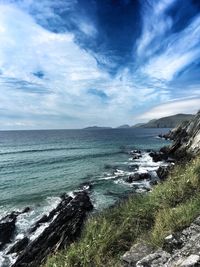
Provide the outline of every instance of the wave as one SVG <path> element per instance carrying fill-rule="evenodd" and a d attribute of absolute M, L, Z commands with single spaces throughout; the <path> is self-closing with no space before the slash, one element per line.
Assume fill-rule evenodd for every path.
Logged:
<path fill-rule="evenodd" d="M 53 158 L 42 159 L 36 160 L 25 160 L 27 161 L 22 160 L 18 160 L 10 162 L 6 162 L 0 165 L 1 169 L 9 167 L 24 166 L 31 166 L 38 165 L 36 166 L 46 165 L 50 165 L 59 163 L 63 163 L 75 161 L 92 158 L 92 159 L 97 158 L 105 157 L 115 155 L 117 155 L 121 153 L 121 151 L 115 151 L 111 152 L 107 152 L 92 154 L 88 154 L 69 156 L 60 156 Z"/>
<path fill-rule="evenodd" d="M 88 147 L 63 147 L 65 148 L 61 147 L 62 148 L 55 147 L 57 148 L 53 148 L 39 149 L 31 149 L 25 150 L 13 151 L 9 151 L 0 153 L 0 155 L 7 155 L 14 154 L 31 153 L 35 153 L 42 152 L 55 151 L 72 150 L 76 150 L 91 149 Z"/>

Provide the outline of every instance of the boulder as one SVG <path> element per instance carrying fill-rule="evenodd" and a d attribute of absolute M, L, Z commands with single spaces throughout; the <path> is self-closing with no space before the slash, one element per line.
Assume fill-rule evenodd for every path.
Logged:
<path fill-rule="evenodd" d="M 183 246 L 183 242 L 181 238 L 180 239 L 181 235 L 180 233 L 174 233 L 168 236 L 164 239 L 163 247 L 162 247 L 166 252 L 171 253 L 175 250 L 179 249 Z"/>
<path fill-rule="evenodd" d="M 133 161 L 134 160 L 138 159 L 142 157 L 140 154 L 135 154 L 133 155 L 132 156 Z"/>
<path fill-rule="evenodd" d="M 136 263 L 141 259 L 147 255 L 151 253 L 152 253 L 152 248 L 146 244 L 142 243 L 138 243 L 134 245 L 133 245 L 130 250 L 125 253 L 121 258 L 123 266 L 126 267 L 132 266 L 136 266 Z"/>
<path fill-rule="evenodd" d="M 173 166 L 167 165 L 169 166 L 161 166 L 157 169 L 156 173 L 157 173 L 159 179 L 161 180 L 165 180 L 167 177 L 172 167 Z"/>
<path fill-rule="evenodd" d="M 163 160 L 167 160 L 168 156 L 168 155 L 162 152 L 150 152 L 149 154 L 152 158 L 154 162 L 163 161 Z"/>
<path fill-rule="evenodd" d="M 125 181 L 129 183 L 133 183 L 132 182 L 146 179 L 150 179 L 151 177 L 151 175 L 147 172 L 145 173 L 135 173 L 128 176 Z"/>

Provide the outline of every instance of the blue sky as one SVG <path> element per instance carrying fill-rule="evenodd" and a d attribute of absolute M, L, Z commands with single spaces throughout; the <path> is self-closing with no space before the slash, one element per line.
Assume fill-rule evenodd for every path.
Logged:
<path fill-rule="evenodd" d="M 182 112 L 193 113 L 199 109 L 200 105 L 200 0 L 194 0 L 51 0 L 0 0 L 0 129 L 33 129 L 66 128 L 79 128 L 91 125 L 116 126 L 127 123 L 132 125 L 138 122 Z"/>

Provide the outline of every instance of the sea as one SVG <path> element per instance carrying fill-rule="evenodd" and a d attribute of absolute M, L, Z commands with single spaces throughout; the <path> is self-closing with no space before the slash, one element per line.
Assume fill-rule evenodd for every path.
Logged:
<path fill-rule="evenodd" d="M 12 211 L 22 210 L 27 206 L 31 208 L 31 212 L 19 216 L 17 222 L 17 235 L 18 239 L 22 236 L 25 231 L 39 218 L 54 208 L 60 202 L 60 197 L 63 193 L 67 193 L 73 196 L 73 192 L 91 186 L 89 193 L 96 211 L 99 211 L 115 203 L 123 197 L 130 193 L 141 193 L 147 189 L 151 188 L 150 181 L 146 180 L 130 183 L 126 182 L 126 178 L 133 173 L 138 172 L 150 172 L 153 178 L 156 176 L 156 170 L 161 162 L 154 163 L 148 153 L 151 150 L 158 150 L 163 146 L 169 144 L 169 141 L 158 138 L 158 134 L 163 134 L 169 131 L 169 129 L 153 129 L 133 128 L 119 129 L 94 129 L 72 130 L 44 130 L 10 131 L 0 131 L 0 218 Z M 131 152 L 134 150 L 142 150 L 142 157 L 138 159 L 133 159 Z M 3 256 L 0 252 L 0 263 Z M 40 234 L 36 231 L 35 235 Z"/>

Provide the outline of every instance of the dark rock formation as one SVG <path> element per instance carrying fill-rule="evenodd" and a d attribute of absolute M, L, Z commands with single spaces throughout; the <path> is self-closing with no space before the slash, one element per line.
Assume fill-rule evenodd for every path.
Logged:
<path fill-rule="evenodd" d="M 21 239 L 15 243 L 7 253 L 7 254 L 18 253 L 22 251 L 28 244 L 29 242 L 29 238 L 27 237 L 25 237 Z"/>
<path fill-rule="evenodd" d="M 133 150 L 128 153 L 133 156 L 132 157 L 133 160 L 138 159 L 142 157 L 142 152 L 139 150 Z"/>
<path fill-rule="evenodd" d="M 146 179 L 150 179 L 151 177 L 151 176 L 148 172 L 146 173 L 135 173 L 128 176 L 125 181 L 129 183 L 133 183 L 132 182 Z"/>
<path fill-rule="evenodd" d="M 4 245 L 10 242 L 14 234 L 16 226 L 15 225 L 18 214 L 15 214 L 14 212 L 1 219 L 0 224 L 0 249 L 2 249 Z"/>
<path fill-rule="evenodd" d="M 16 228 L 16 222 L 17 218 L 19 215 L 27 212 L 30 211 L 30 208 L 26 207 L 22 212 L 17 212 L 13 211 L 13 212 L 7 215 L 0 220 L 0 249 L 2 249 L 7 243 L 11 242 L 12 237 L 13 238 Z"/>
<path fill-rule="evenodd" d="M 169 173 L 172 168 L 173 165 L 168 165 L 166 166 L 160 166 L 156 172 L 160 180 L 165 180 L 167 177 Z"/>
<path fill-rule="evenodd" d="M 30 234 L 36 231 L 38 228 L 39 227 L 44 223 L 48 222 L 53 219 L 54 216 L 58 213 L 66 206 L 67 206 L 72 199 L 73 198 L 65 194 L 61 195 L 61 197 L 62 201 L 58 204 L 59 205 L 48 214 L 50 215 L 44 215 L 37 221 L 35 223 L 29 230 L 29 232 Z"/>
<path fill-rule="evenodd" d="M 167 160 L 168 156 L 167 154 L 162 152 L 162 151 L 158 152 L 150 152 L 149 154 L 152 158 L 154 162 L 156 162 L 160 161 Z"/>
<path fill-rule="evenodd" d="M 167 136 L 170 139 L 174 141 L 172 145 L 167 148 L 168 155 L 169 154 L 173 154 L 177 158 L 181 158 L 186 156 L 192 156 L 197 155 L 200 151 L 200 110 L 193 119 L 189 121 L 185 121 L 169 132 Z"/>
<path fill-rule="evenodd" d="M 16 261 L 11 267 L 38 267 L 46 258 L 50 253 L 65 247 L 71 243 L 79 235 L 85 218 L 88 211 L 92 210 L 93 207 L 89 198 L 86 192 L 78 192 L 74 199 L 69 198 L 65 197 L 61 202 L 53 213 L 55 217 L 50 223 L 48 227 L 34 240 L 28 244 L 20 254 Z M 43 221 L 47 220 L 46 216 Z M 40 220 L 39 224 L 42 222 Z"/>

